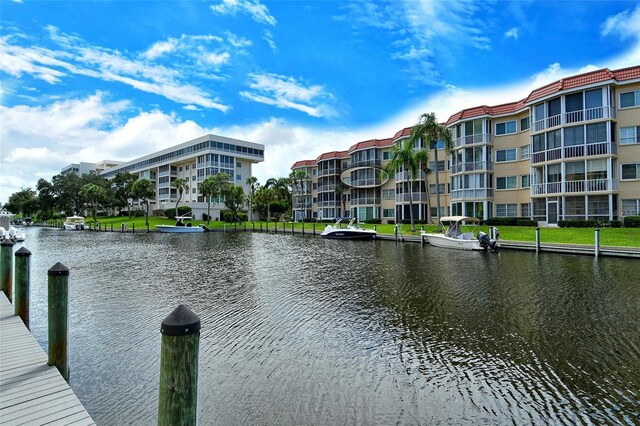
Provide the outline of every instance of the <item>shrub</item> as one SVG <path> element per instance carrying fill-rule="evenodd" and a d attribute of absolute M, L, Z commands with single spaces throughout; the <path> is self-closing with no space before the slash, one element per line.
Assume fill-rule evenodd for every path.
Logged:
<path fill-rule="evenodd" d="M 387 224 L 391 224 L 391 225 L 395 224 L 395 220 L 393 219 L 388 219 L 387 222 Z"/>
<path fill-rule="evenodd" d="M 315 218 L 305 218 L 304 217 L 303 222 L 308 223 L 316 223 L 317 221 L 317 219 Z"/>
<path fill-rule="evenodd" d="M 595 220 L 588 220 L 579 219 L 575 220 L 558 220 L 558 226 L 562 228 L 595 228 L 600 226 L 599 221 Z M 604 224 L 609 222 L 603 222 Z"/>
<path fill-rule="evenodd" d="M 624 218 L 624 227 L 635 228 L 640 228 L 640 216 L 628 216 Z"/>
<path fill-rule="evenodd" d="M 621 228 L 622 226 L 622 222 L 618 220 L 614 220 L 610 222 L 610 226 L 613 228 Z"/>
<path fill-rule="evenodd" d="M 135 217 L 144 217 L 145 215 L 145 211 L 139 209 L 137 210 L 132 211 L 132 215 Z"/>
<path fill-rule="evenodd" d="M 364 223 L 369 224 L 381 224 L 381 219 L 368 219 L 364 220 Z"/>
<path fill-rule="evenodd" d="M 165 210 L 163 209 L 155 209 L 153 210 L 152 211 L 152 215 L 155 216 L 159 216 L 161 217 L 166 216 Z"/>
<path fill-rule="evenodd" d="M 240 211 L 236 212 L 236 218 L 235 222 L 233 218 L 233 214 L 231 211 L 225 210 L 226 211 L 221 211 L 222 220 L 228 223 L 232 223 L 236 222 L 237 223 L 246 222 L 248 218 L 248 216 L 246 212 L 242 212 Z"/>
<path fill-rule="evenodd" d="M 518 219 L 516 222 L 517 226 L 529 226 L 536 227 L 538 226 L 538 222 L 533 220 L 527 219 Z"/>

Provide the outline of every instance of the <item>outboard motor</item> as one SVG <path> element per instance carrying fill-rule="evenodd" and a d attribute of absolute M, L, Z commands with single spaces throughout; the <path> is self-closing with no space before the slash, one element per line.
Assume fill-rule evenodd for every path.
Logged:
<path fill-rule="evenodd" d="M 478 239 L 480 246 L 486 250 L 486 249 L 490 249 L 493 251 L 497 251 L 498 247 L 497 242 L 497 237 L 496 240 L 491 240 L 487 234 L 479 230 L 478 235 Z M 496 232 L 496 238 L 497 236 L 497 230 Z"/>

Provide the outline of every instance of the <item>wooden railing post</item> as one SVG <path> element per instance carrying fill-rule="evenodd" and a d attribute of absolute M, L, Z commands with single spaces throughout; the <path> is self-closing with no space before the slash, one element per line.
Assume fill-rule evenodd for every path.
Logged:
<path fill-rule="evenodd" d="M 0 245 L 0 287 L 7 297 L 10 303 L 13 299 L 13 249 L 14 243 L 9 240 L 4 240 Z"/>
<path fill-rule="evenodd" d="M 48 365 L 55 365 L 65 380 L 69 379 L 69 359 L 68 330 L 68 298 L 69 269 L 58 261 L 53 267 L 48 270 Z"/>
<path fill-rule="evenodd" d="M 158 425 L 195 425 L 197 421 L 197 393 L 199 344 L 201 327 L 200 318 L 196 315 L 186 305 L 180 305 L 161 322 L 161 344 Z"/>
<path fill-rule="evenodd" d="M 30 316 L 29 312 L 30 298 L 30 260 L 31 252 L 23 246 L 15 252 L 15 301 L 14 305 L 15 309 L 15 314 L 21 318 L 27 329 L 30 329 Z"/>
<path fill-rule="evenodd" d="M 540 241 L 540 228 L 538 227 L 537 226 L 535 230 L 536 242 L 536 253 L 539 253 L 540 251 L 541 246 Z"/>

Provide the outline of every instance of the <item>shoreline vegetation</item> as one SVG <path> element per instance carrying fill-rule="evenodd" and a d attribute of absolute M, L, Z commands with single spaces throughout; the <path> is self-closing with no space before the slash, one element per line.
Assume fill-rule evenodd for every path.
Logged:
<path fill-rule="evenodd" d="M 594 245 L 594 228 L 551 228 L 541 228 L 541 240 L 545 243 L 554 243 Z M 602 227 L 600 231 L 600 242 L 601 246 L 640 247 L 640 228 L 616 228 Z M 500 240 L 518 242 L 535 242 L 535 227 L 515 226 L 499 226 Z M 114 230 L 120 229 L 124 223 L 130 229 L 142 230 L 146 229 L 144 217 L 136 217 L 117 216 L 113 217 L 98 217 L 97 221 L 101 226 L 110 228 L 112 224 Z M 416 232 L 411 232 L 411 225 L 398 225 L 399 231 L 403 236 L 420 236 L 420 227 L 429 232 L 437 232 L 437 225 L 416 225 Z M 224 229 L 226 225 L 233 228 L 234 224 L 220 221 L 210 221 L 192 220 L 193 227 L 203 224 L 212 229 Z M 155 226 L 160 224 L 171 225 L 176 221 L 165 217 L 149 216 L 149 229 L 155 232 Z M 394 235 L 396 225 L 388 224 L 379 224 L 374 226 L 380 234 Z M 302 222 L 292 223 L 279 221 L 278 230 L 285 224 L 287 230 L 291 230 L 292 224 L 295 230 L 302 230 Z M 263 227 L 273 228 L 275 222 L 257 221 L 246 221 L 248 230 L 253 222 L 257 228 L 261 222 Z M 326 224 L 322 223 L 315 223 L 316 231 L 320 233 Z M 478 230 L 489 233 L 489 225 L 479 226 Z M 313 230 L 313 223 L 304 223 L 305 230 Z M 361 224 L 365 229 L 375 229 L 373 224 Z M 94 221 L 89 219 L 86 224 L 93 226 Z M 241 223 L 237 223 L 238 227 L 245 226 Z"/>

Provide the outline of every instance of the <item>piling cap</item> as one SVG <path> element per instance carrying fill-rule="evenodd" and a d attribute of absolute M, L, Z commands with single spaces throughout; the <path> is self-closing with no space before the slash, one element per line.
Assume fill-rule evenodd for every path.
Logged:
<path fill-rule="evenodd" d="M 55 265 L 48 270 L 48 276 L 60 276 L 69 275 L 69 270 L 66 266 L 59 262 L 58 261 Z"/>
<path fill-rule="evenodd" d="M 201 328 L 200 318 L 195 314 L 185 305 L 181 304 L 168 315 L 163 321 L 161 325 L 161 333 L 170 336 L 183 336 L 199 332 Z"/>
<path fill-rule="evenodd" d="M 16 251 L 14 255 L 15 256 L 17 257 L 22 256 L 31 256 L 32 254 L 26 247 L 22 247 Z"/>
<path fill-rule="evenodd" d="M 0 245 L 5 246 L 13 246 L 14 244 L 11 240 L 7 239 L 5 239 L 5 241 L 4 239 Z"/>

